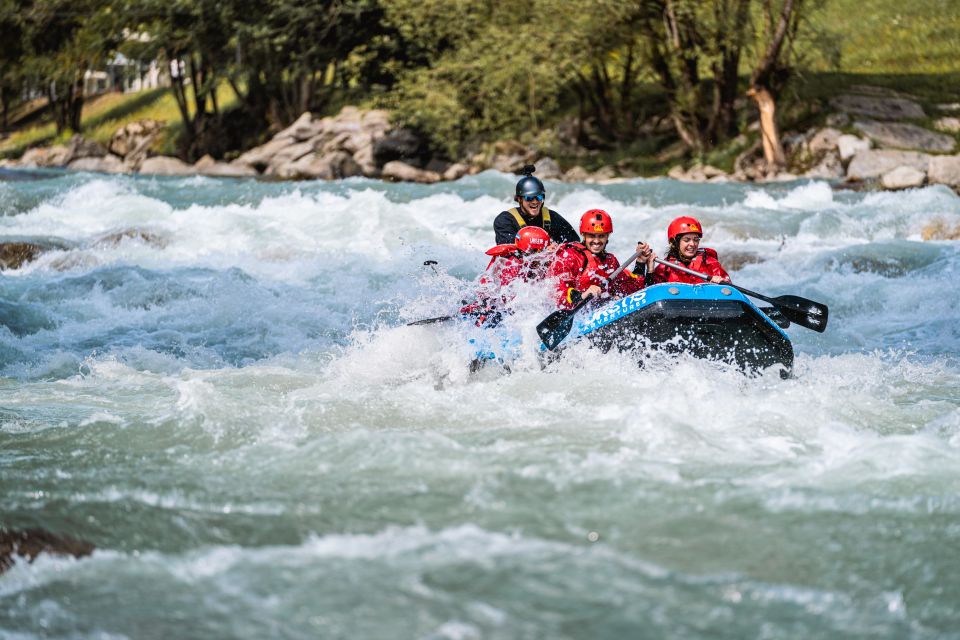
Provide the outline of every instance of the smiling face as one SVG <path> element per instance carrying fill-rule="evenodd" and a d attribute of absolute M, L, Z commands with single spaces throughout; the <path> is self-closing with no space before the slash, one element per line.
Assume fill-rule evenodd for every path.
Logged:
<path fill-rule="evenodd" d="M 604 252 L 609 240 L 609 234 L 604 233 L 600 234 L 590 233 L 583 233 L 583 243 L 592 254 L 600 254 Z"/>
<path fill-rule="evenodd" d="M 688 233 L 682 235 L 677 238 L 677 246 L 680 257 L 687 261 L 692 260 L 695 256 L 700 242 L 701 236 L 695 233 Z"/>
<path fill-rule="evenodd" d="M 519 202 L 521 211 L 524 216 L 530 218 L 536 217 L 541 211 L 543 203 L 543 194 L 539 194 L 538 196 L 518 196 L 517 199 Z"/>

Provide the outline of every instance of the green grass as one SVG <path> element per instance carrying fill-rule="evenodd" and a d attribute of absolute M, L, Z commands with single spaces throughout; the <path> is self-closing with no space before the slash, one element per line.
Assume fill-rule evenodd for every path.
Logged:
<path fill-rule="evenodd" d="M 822 9 L 811 16 L 810 25 L 816 31 L 828 36 L 828 40 L 839 47 L 839 68 L 831 64 L 826 56 L 809 51 L 813 71 L 836 71 L 855 74 L 934 75 L 960 73 L 960 3 L 955 0 L 826 0 Z"/>
<path fill-rule="evenodd" d="M 154 150 L 162 154 L 176 155 L 176 144 L 183 127 L 179 110 L 173 97 L 167 87 L 128 94 L 108 93 L 89 99 L 85 104 L 82 115 L 82 136 L 107 145 L 115 131 L 130 122 L 147 118 L 167 123 L 154 146 Z M 72 136 L 72 131 L 57 136 L 54 123 L 48 117 L 42 121 L 14 132 L 0 143 L 0 157 L 18 157 L 29 148 L 40 145 L 64 143 Z M 226 111 L 236 106 L 236 96 L 226 82 L 218 86 L 217 97 L 221 111 Z"/>

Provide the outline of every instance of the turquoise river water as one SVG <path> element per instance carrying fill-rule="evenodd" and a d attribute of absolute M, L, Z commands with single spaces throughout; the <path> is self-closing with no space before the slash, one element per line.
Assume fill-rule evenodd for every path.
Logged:
<path fill-rule="evenodd" d="M 728 366 L 681 357 L 654 359 L 641 370 L 629 354 L 601 354 L 579 344 L 542 370 L 532 336 L 545 308 L 532 299 L 523 348 L 506 375 L 495 368 L 469 374 L 471 328 L 452 323 L 408 328 L 411 320 L 450 313 L 485 263 L 493 216 L 507 205 L 515 177 L 489 172 L 453 183 L 425 186 L 358 180 L 300 183 L 47 174 L 40 180 L 0 182 L 0 241 L 32 240 L 56 247 L 19 269 L 0 272 L 0 526 L 37 527 L 91 541 L 97 551 L 82 559 L 43 555 L 0 575 L 0 637 L 13 638 L 871 638 L 960 638 L 960 242 L 921 239 L 927 224 L 960 225 L 960 197 L 940 186 L 891 194 L 840 192 L 819 181 L 765 186 L 637 180 L 605 185 L 549 185 L 548 204 L 575 222 L 586 208 L 603 207 L 615 217 L 611 250 L 625 258 L 642 238 L 662 251 L 668 220 L 686 212 L 698 216 L 736 283 L 770 295 L 794 294 L 827 303 L 832 315 L 826 334 L 790 327 L 797 355 L 794 377 L 745 376 Z"/>

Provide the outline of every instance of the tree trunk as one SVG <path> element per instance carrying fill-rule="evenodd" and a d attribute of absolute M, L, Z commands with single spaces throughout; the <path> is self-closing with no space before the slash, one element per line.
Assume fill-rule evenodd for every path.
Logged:
<path fill-rule="evenodd" d="M 768 173 L 774 173 L 783 168 L 786 164 L 785 154 L 779 138 L 775 116 L 775 102 L 773 96 L 765 87 L 755 86 L 748 90 L 747 95 L 753 98 L 757 103 L 760 113 L 760 120 L 763 149 Z"/>
<path fill-rule="evenodd" d="M 8 119 L 9 109 L 10 95 L 6 87 L 0 87 L 0 103 L 2 103 L 2 125 L 0 125 L 0 131 L 5 133 L 8 129 L 9 122 Z"/>

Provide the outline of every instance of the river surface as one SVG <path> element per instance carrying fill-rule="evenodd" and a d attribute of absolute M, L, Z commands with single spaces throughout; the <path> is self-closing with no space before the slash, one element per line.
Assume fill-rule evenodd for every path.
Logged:
<path fill-rule="evenodd" d="M 496 367 L 469 374 L 471 328 L 452 323 L 407 328 L 410 320 L 449 314 L 485 264 L 493 217 L 508 204 L 515 177 L 489 172 L 448 184 L 426 186 L 359 180 L 299 183 L 49 174 L 39 180 L 0 182 L 0 240 L 38 240 L 55 248 L 24 267 L 0 273 L 0 524 L 13 528 L 39 527 L 91 541 L 98 549 L 86 559 L 42 556 L 0 575 L 0 636 L 11 638 L 821 638 L 960 638 L 960 242 L 921 238 L 927 225 L 960 226 L 960 198 L 941 186 L 890 194 L 837 192 L 824 183 L 687 185 L 667 180 L 636 180 L 610 185 L 549 184 L 548 204 L 575 222 L 586 208 L 603 207 L 615 218 L 610 249 L 624 258 L 642 238 L 662 252 L 666 225 L 674 216 L 693 213 L 706 225 L 705 245 L 716 249 L 737 283 L 768 295 L 796 294 L 830 305 L 830 327 L 822 334 L 792 326 L 797 365 L 790 380 L 771 372 L 750 378 L 727 366 L 684 357 L 654 358 L 641 370 L 629 354 L 602 354 L 580 345 L 542 369 L 531 337 L 506 374 Z M 533 303 L 525 336 L 543 316 Z"/>

